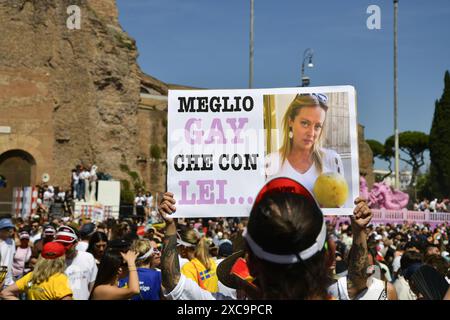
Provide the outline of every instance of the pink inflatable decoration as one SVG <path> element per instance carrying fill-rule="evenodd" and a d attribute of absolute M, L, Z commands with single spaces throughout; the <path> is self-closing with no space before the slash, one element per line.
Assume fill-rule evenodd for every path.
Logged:
<path fill-rule="evenodd" d="M 369 193 L 366 181 L 364 177 L 360 177 L 360 196 L 368 201 L 368 205 L 372 208 L 378 209 L 399 210 L 407 207 L 409 199 L 409 194 L 394 189 L 384 182 L 376 183 L 373 186 L 371 191 Z"/>
<path fill-rule="evenodd" d="M 365 179 L 363 176 L 360 176 L 360 182 L 359 180 L 360 186 L 360 197 L 366 200 L 370 199 L 369 198 L 369 192 L 366 180 Z"/>

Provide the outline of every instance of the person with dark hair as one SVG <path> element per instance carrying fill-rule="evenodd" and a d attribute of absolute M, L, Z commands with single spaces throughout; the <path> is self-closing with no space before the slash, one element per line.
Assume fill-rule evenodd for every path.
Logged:
<path fill-rule="evenodd" d="M 449 284 L 442 275 L 436 270 L 432 267 L 428 265 L 422 265 L 414 272 L 409 280 L 410 285 L 411 289 L 416 295 L 418 300 L 441 300 L 445 297 L 446 293 L 449 288 Z"/>
<path fill-rule="evenodd" d="M 439 257 L 441 253 L 437 245 L 433 244 L 429 244 L 426 246 L 425 253 L 425 258 L 426 256 L 435 255 L 439 255 Z"/>
<path fill-rule="evenodd" d="M 12 269 L 13 273 L 14 279 L 18 279 L 27 273 L 31 270 L 29 262 L 31 257 L 32 251 L 29 244 L 29 234 L 26 230 L 19 233 L 20 245 L 16 249 L 14 257 Z"/>
<path fill-rule="evenodd" d="M 404 252 L 401 258 L 400 263 L 400 269 L 398 277 L 394 283 L 394 286 L 396 290 L 399 300 L 416 300 L 417 298 L 416 294 L 412 291 L 409 282 L 409 280 L 414 272 L 418 270 L 423 263 L 423 257 L 421 253 L 417 251 L 414 246 Z"/>
<path fill-rule="evenodd" d="M 79 251 L 86 251 L 89 245 L 90 238 L 95 231 L 96 231 L 96 227 L 94 223 L 90 222 L 83 224 L 79 232 L 81 240 L 77 243 L 77 245 L 76 249 Z"/>
<path fill-rule="evenodd" d="M 425 255 L 424 262 L 427 265 L 431 266 L 443 276 L 446 277 L 448 276 L 449 270 L 450 265 L 445 258 L 440 255 L 434 254 L 430 254 L 432 255 Z"/>
<path fill-rule="evenodd" d="M 245 250 L 238 251 L 220 263 L 217 270 L 221 282 L 227 286 L 239 290 L 238 298 L 265 299 L 332 299 L 326 291 L 330 283 L 328 275 L 329 268 L 327 256 L 328 252 L 326 242 L 326 227 L 321 209 L 309 191 L 299 183 L 289 178 L 277 178 L 268 182 L 259 193 L 253 205 L 247 227 L 243 232 Z M 202 289 L 193 281 L 184 276 L 180 271 L 176 249 L 177 240 L 175 222 L 168 216 L 176 210 L 173 194 L 166 192 L 160 207 L 160 212 L 167 224 L 165 247 L 162 254 L 162 278 L 167 297 L 171 299 L 225 299 L 224 295 L 212 294 Z M 363 220 L 364 227 L 370 221 L 371 211 L 362 199 L 357 199 L 354 213 L 356 221 Z M 361 248 L 356 251 L 352 273 L 362 273 L 361 266 L 367 258 L 367 250 L 361 242 Z M 361 239 L 354 242 L 359 245 Z"/>
<path fill-rule="evenodd" d="M 44 245 L 48 242 L 49 242 L 53 241 L 56 233 L 56 230 L 54 226 L 50 224 L 49 224 L 45 226 L 44 227 L 43 234 L 41 238 L 35 242 L 32 248 L 31 264 L 34 265 L 37 261 Z"/>
<path fill-rule="evenodd" d="M 107 247 L 108 240 L 107 235 L 103 232 L 99 231 L 95 231 L 90 238 L 89 243 L 87 250 L 87 252 L 92 254 L 98 267 L 98 265 L 99 265 L 102 257 Z"/>
<path fill-rule="evenodd" d="M 119 251 L 107 249 L 103 256 L 99 266 L 97 277 L 89 300 L 127 300 L 140 293 L 139 280 L 135 263 L 138 253 L 130 250 L 125 253 Z M 128 274 L 128 287 L 119 288 L 118 285 L 119 280 L 127 276 Z"/>

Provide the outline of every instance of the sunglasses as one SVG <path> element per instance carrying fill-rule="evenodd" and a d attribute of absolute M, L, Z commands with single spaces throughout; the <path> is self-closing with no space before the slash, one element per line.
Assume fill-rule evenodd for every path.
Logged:
<path fill-rule="evenodd" d="M 322 103 L 325 104 L 327 103 L 328 99 L 327 95 L 320 93 L 313 93 L 309 94 L 300 94 L 297 96 L 308 96 L 313 98 L 313 99 Z"/>

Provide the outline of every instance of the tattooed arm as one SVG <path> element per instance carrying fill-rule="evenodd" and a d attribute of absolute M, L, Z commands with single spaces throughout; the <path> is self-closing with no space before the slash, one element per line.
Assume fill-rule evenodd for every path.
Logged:
<path fill-rule="evenodd" d="M 348 278 L 347 285 L 349 297 L 352 299 L 356 297 L 358 293 L 359 293 L 366 288 L 367 276 L 367 269 L 369 265 L 368 260 L 368 256 L 367 239 L 366 228 L 372 217 L 372 212 L 363 199 L 357 198 L 355 201 L 355 205 L 354 214 L 351 218 L 352 224 L 352 228 L 353 240 L 348 259 Z"/>
<path fill-rule="evenodd" d="M 161 257 L 162 285 L 167 292 L 171 292 L 176 286 L 180 278 L 180 269 L 177 249 L 176 222 L 168 216 L 177 209 L 174 207 L 175 201 L 172 193 L 166 192 L 164 195 L 161 203 L 159 209 L 160 214 L 166 222 L 166 232 L 163 251 Z"/>

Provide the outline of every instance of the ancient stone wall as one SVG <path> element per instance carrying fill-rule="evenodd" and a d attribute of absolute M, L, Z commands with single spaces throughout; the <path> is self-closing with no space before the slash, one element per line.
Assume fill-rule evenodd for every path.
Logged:
<path fill-rule="evenodd" d="M 81 0 L 77 1 L 57 0 L 2 0 L 0 4 L 0 75 L 0 125 L 11 127 L 11 133 L 0 135 L 0 153 L 9 147 L 24 149 L 34 157 L 40 157 L 36 164 L 38 178 L 44 171 L 50 173 L 51 184 L 68 186 L 70 169 L 80 162 L 87 164 L 96 163 L 100 171 L 108 172 L 117 178 L 125 177 L 118 164 L 124 163 L 134 170 L 137 166 L 136 161 L 138 153 L 137 142 L 137 119 L 140 87 L 139 68 L 136 63 L 137 52 L 135 43 L 120 27 L 117 21 L 117 11 L 114 0 Z M 68 17 L 67 6 L 77 4 L 81 9 L 81 30 L 71 30 L 65 25 Z M 26 141 L 35 141 L 33 148 L 38 151 L 31 150 Z"/>

